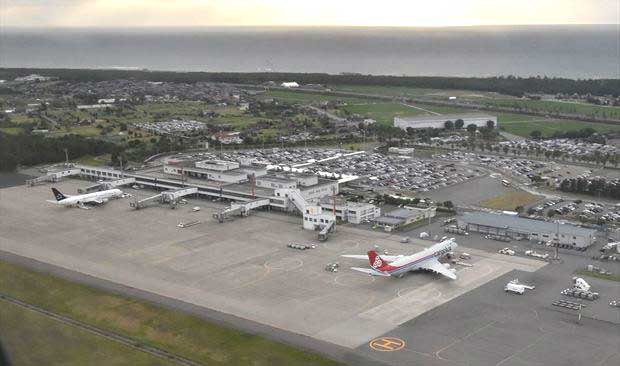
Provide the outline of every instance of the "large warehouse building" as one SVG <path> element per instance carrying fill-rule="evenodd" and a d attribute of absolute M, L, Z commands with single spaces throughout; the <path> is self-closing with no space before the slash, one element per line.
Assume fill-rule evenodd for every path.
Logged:
<path fill-rule="evenodd" d="M 410 127 L 415 129 L 428 128 L 445 128 L 446 121 L 450 121 L 453 123 L 460 118 L 465 123 L 463 124 L 464 128 L 473 123 L 479 127 L 487 126 L 487 121 L 493 121 L 494 125 L 497 126 L 497 117 L 495 116 L 483 114 L 450 114 L 448 115 L 424 116 L 400 117 L 394 117 L 394 126 L 405 130 Z"/>
<path fill-rule="evenodd" d="M 479 212 L 464 213 L 458 220 L 459 227 L 463 228 L 468 231 L 501 236 L 507 236 L 514 239 L 526 239 L 534 241 L 539 241 L 555 243 L 556 242 L 565 247 L 576 249 L 584 249 L 595 243 L 596 237 L 596 230 L 576 226 L 569 224 L 560 224 L 537 220 L 522 218 L 516 216 L 495 214 Z"/>

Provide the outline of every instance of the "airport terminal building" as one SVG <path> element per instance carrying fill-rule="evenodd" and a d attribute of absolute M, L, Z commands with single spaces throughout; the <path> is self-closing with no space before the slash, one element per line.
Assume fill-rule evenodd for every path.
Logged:
<path fill-rule="evenodd" d="M 488 121 L 493 121 L 494 125 L 498 127 L 497 120 L 497 116 L 475 113 L 469 114 L 456 114 L 428 116 L 394 117 L 394 126 L 405 130 L 410 127 L 414 129 L 431 128 L 444 129 L 446 121 L 450 121 L 453 123 L 460 118 L 464 123 L 463 125 L 465 129 L 469 124 L 474 124 L 479 127 L 486 126 Z"/>
<path fill-rule="evenodd" d="M 525 239 L 533 241 L 552 242 L 558 242 L 561 246 L 574 249 L 584 249 L 595 243 L 596 239 L 596 230 L 587 228 L 580 227 L 570 224 L 561 224 L 518 217 L 519 216 L 502 215 L 480 212 L 469 212 L 458 218 L 458 226 L 468 231 L 509 237 L 513 239 Z"/>

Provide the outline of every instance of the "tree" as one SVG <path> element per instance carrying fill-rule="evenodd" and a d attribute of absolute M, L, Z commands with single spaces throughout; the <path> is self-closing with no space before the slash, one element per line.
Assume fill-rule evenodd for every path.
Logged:
<path fill-rule="evenodd" d="M 535 214 L 536 211 L 535 208 L 531 207 L 529 209 L 528 207 L 527 213 L 528 215 L 532 215 Z"/>
<path fill-rule="evenodd" d="M 550 218 L 555 216 L 555 211 L 553 210 L 548 210 L 547 212 L 547 216 L 550 217 Z"/>
<path fill-rule="evenodd" d="M 470 124 L 467 126 L 467 130 L 471 135 L 475 134 L 478 128 L 479 127 L 475 124 Z"/>
<path fill-rule="evenodd" d="M 453 202 L 448 200 L 449 201 L 445 201 L 443 205 L 445 205 L 443 206 L 449 209 L 453 209 L 454 207 L 454 206 Z"/>
<path fill-rule="evenodd" d="M 444 128 L 447 130 L 452 130 L 454 127 L 454 123 L 451 121 L 449 120 L 444 123 Z"/>
<path fill-rule="evenodd" d="M 542 136 L 542 135 L 541 131 L 537 130 L 533 130 L 532 132 L 531 130 L 530 136 L 535 140 L 540 140 Z"/>
<path fill-rule="evenodd" d="M 488 120 L 486 123 L 487 128 L 489 129 L 493 129 L 495 126 L 495 122 L 492 120 Z"/>
<path fill-rule="evenodd" d="M 458 129 L 462 129 L 464 125 L 464 121 L 461 119 L 457 119 L 454 124 L 455 128 Z"/>

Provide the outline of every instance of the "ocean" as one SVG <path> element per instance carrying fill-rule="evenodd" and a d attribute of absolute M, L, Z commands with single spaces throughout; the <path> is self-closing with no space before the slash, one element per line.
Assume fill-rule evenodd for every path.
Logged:
<path fill-rule="evenodd" d="M 571 78 L 620 78 L 620 25 L 581 26 L 503 26 L 436 28 L 241 27 L 168 28 L 112 29 L 46 29 L 0 28 L 0 66 L 4 67 L 149 69 L 153 70 L 255 72 L 263 71 L 288 72 L 356 73 L 382 75 L 437 76 L 496 76 L 500 75 L 566 77 Z"/>

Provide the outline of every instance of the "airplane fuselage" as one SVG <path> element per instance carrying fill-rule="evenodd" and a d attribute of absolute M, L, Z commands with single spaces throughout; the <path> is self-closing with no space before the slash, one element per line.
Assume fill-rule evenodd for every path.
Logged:
<path fill-rule="evenodd" d="M 418 265 L 432 258 L 439 258 L 456 249 L 457 245 L 452 239 L 448 239 L 422 251 L 408 256 L 403 256 L 384 266 L 380 269 L 375 267 L 375 269 L 391 276 L 398 276 L 410 271 L 412 271 L 422 268 Z"/>
<path fill-rule="evenodd" d="M 90 203 L 94 201 L 105 201 L 111 198 L 117 198 L 122 196 L 122 191 L 118 189 L 113 189 L 109 190 L 90 193 L 82 195 L 70 196 L 56 202 L 61 205 L 68 206 L 75 205 L 86 204 Z"/>

